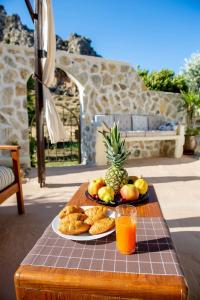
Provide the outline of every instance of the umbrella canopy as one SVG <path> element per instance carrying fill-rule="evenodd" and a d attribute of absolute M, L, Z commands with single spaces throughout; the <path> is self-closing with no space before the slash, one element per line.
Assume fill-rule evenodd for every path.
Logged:
<path fill-rule="evenodd" d="M 55 143 L 66 140 L 66 133 L 64 127 L 56 110 L 55 104 L 53 100 L 52 96 L 48 88 L 53 85 L 55 76 L 55 67 L 56 45 L 56 41 L 55 34 L 53 13 L 51 0 L 40 0 L 40 9 L 41 13 L 39 16 L 39 21 L 41 25 L 39 35 L 40 33 L 40 49 L 46 54 L 42 59 L 42 68 L 43 94 L 45 115 L 47 127 L 49 134 L 51 142 Z"/>

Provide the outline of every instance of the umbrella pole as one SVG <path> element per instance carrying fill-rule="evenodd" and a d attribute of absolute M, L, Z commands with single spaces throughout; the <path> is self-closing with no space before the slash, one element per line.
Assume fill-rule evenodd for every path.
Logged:
<path fill-rule="evenodd" d="M 37 148 L 37 154 L 38 176 L 38 182 L 42 188 L 45 184 L 45 161 L 44 138 L 44 106 L 43 95 L 42 76 L 42 60 L 41 62 L 42 56 L 42 51 L 40 48 L 40 31 L 41 29 L 40 18 L 36 18 L 35 21 L 34 41 L 35 47 L 35 73 L 37 77 L 39 80 L 35 79 L 36 99 L 36 126 Z M 41 13 L 40 8 L 41 10 L 40 2 L 39 0 L 35 0 L 35 12 L 38 17 Z"/>
<path fill-rule="evenodd" d="M 45 184 L 45 157 L 44 136 L 44 103 L 43 99 L 42 76 L 42 64 L 41 59 L 43 56 L 43 52 L 40 48 L 40 31 L 41 27 L 40 20 L 39 16 L 41 15 L 40 6 L 40 0 L 35 0 L 35 13 L 29 0 L 25 0 L 26 5 L 32 20 L 35 25 L 34 37 L 35 55 L 35 74 L 37 79 L 35 81 L 36 101 L 35 105 L 36 113 L 36 126 L 37 148 L 37 154 L 38 176 L 38 182 L 42 188 Z"/>

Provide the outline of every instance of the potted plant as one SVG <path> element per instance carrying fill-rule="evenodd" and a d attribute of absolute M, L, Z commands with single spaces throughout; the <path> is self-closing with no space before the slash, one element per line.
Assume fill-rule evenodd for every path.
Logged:
<path fill-rule="evenodd" d="M 197 144 L 196 136 L 199 135 L 199 131 L 195 126 L 194 118 L 200 108 L 200 95 L 191 91 L 187 92 L 182 92 L 181 95 L 181 101 L 180 110 L 184 110 L 186 113 L 186 120 L 187 126 L 185 134 L 184 154 L 193 154 Z"/>

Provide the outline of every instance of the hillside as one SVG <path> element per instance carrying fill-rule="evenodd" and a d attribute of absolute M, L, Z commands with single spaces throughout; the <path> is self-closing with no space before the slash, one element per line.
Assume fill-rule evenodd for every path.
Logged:
<path fill-rule="evenodd" d="M 12 16 L 8 15 L 3 5 L 0 5 L 0 42 L 3 42 L 9 44 L 19 45 L 31 47 L 34 45 L 33 30 L 28 28 L 27 26 L 22 24 L 21 20 L 19 15 L 15 14 L 11 15 Z M 64 50 L 68 53 L 80 54 L 84 55 L 95 56 L 100 56 L 93 48 L 91 45 L 91 40 L 76 33 L 72 33 L 68 40 L 64 40 L 57 35 L 56 38 L 57 45 L 57 49 Z"/>

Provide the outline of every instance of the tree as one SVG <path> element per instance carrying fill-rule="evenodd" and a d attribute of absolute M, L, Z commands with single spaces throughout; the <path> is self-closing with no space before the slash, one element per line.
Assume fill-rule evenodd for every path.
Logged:
<path fill-rule="evenodd" d="M 149 72 L 149 71 L 145 69 L 141 69 L 138 66 L 137 71 L 139 75 L 143 80 L 146 86 L 151 90 L 179 93 L 182 91 L 186 92 L 188 90 L 187 86 L 186 81 L 183 75 L 175 75 L 175 71 L 168 69 L 163 69 L 159 71 L 155 71 Z"/>
<path fill-rule="evenodd" d="M 189 59 L 185 59 L 185 64 L 182 70 L 182 73 L 185 78 L 189 88 L 189 90 L 198 93 L 200 93 L 200 53 L 193 53 Z"/>

